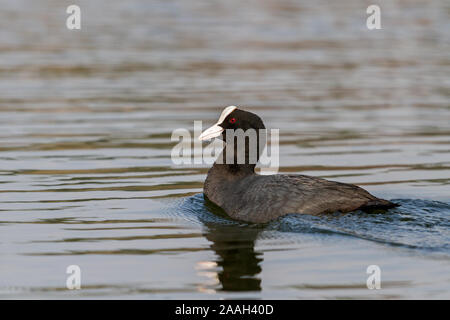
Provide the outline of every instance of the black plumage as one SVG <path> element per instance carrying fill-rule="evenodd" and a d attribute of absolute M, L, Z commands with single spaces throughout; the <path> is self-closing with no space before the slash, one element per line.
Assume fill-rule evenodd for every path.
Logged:
<path fill-rule="evenodd" d="M 357 210 L 385 210 L 397 206 L 392 202 L 375 197 L 365 190 L 352 184 L 342 183 L 304 175 L 284 175 L 280 174 L 270 175 L 259 175 L 254 172 L 256 163 L 249 163 L 246 157 L 246 162 L 242 164 L 233 163 L 229 164 L 221 164 L 217 161 L 209 171 L 204 186 L 204 193 L 207 199 L 220 207 L 233 219 L 256 223 L 264 223 L 284 215 L 294 213 L 314 215 L 337 212 L 349 212 Z M 226 129 L 253 129 L 257 130 L 265 128 L 261 119 L 255 114 L 232 107 L 228 107 L 222 114 L 217 124 L 204 132 L 199 138 L 203 140 L 213 137 L 219 137 L 226 141 Z M 227 150 L 226 146 L 222 155 L 226 154 Z M 262 149 L 264 145 L 257 148 Z"/>

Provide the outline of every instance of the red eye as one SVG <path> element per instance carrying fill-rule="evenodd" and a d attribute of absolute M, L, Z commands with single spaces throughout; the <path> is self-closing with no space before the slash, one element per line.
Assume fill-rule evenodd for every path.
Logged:
<path fill-rule="evenodd" d="M 234 124 L 236 122 L 236 118 L 230 118 L 229 121 L 229 123 Z"/>

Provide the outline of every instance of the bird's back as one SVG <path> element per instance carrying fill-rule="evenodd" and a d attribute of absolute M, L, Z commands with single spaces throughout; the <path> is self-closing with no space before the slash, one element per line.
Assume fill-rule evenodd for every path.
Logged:
<path fill-rule="evenodd" d="M 254 174 L 228 183 L 222 180 L 222 188 L 210 192 L 205 187 L 205 193 L 207 197 L 225 210 L 228 215 L 234 219 L 258 223 L 263 223 L 284 215 L 291 213 L 309 214 L 314 215 L 339 211 L 348 212 L 360 209 L 381 207 L 386 209 L 396 205 L 386 200 L 379 199 L 357 186 L 351 184 L 341 183 L 304 175 L 258 175 Z"/>

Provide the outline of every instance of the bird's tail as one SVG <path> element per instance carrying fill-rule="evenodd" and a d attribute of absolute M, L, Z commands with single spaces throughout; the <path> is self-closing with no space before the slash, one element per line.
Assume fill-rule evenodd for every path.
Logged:
<path fill-rule="evenodd" d="M 381 210 L 385 210 L 397 207 L 400 205 L 387 200 L 377 198 L 372 200 L 371 200 L 361 207 L 360 206 L 360 210 L 366 211 Z"/>

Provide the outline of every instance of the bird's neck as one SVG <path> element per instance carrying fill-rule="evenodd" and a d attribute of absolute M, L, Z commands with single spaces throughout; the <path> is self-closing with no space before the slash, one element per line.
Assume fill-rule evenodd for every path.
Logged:
<path fill-rule="evenodd" d="M 235 187 L 236 183 L 242 179 L 251 176 L 255 174 L 256 161 L 250 162 L 247 156 L 243 164 L 238 159 L 236 152 L 234 152 L 234 156 L 230 153 L 230 149 L 233 151 L 232 147 L 227 144 L 212 167 L 208 172 L 204 187 L 204 193 L 208 199 L 222 207 L 228 200 L 223 196 L 226 195 L 226 190 L 232 191 Z"/>
<path fill-rule="evenodd" d="M 211 171 L 215 171 L 227 173 L 237 177 L 254 174 L 255 172 L 255 168 L 256 164 L 224 164 L 215 162 L 212 168 L 211 167 Z"/>
<path fill-rule="evenodd" d="M 259 137 L 254 141 L 250 142 L 250 139 L 244 139 L 245 143 L 239 144 L 236 139 L 233 143 L 226 143 L 224 148 L 214 164 L 217 169 L 224 170 L 234 175 L 239 175 L 254 174 L 256 165 L 259 159 L 259 157 L 265 144 L 259 141 Z"/>

